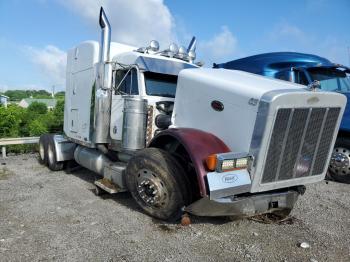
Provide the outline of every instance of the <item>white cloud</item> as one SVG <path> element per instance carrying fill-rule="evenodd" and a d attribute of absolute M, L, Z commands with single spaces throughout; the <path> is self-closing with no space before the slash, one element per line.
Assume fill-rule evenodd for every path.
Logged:
<path fill-rule="evenodd" d="M 100 6 L 103 6 L 111 23 L 112 29 L 112 40 L 115 41 L 133 45 L 142 46 L 148 44 L 150 40 L 155 39 L 159 41 L 162 46 L 168 46 L 170 42 L 176 38 L 173 33 L 174 23 L 173 17 L 168 8 L 163 2 L 162 0 L 133 0 L 131 1 L 119 0 L 57 0 L 62 4 L 84 18 L 93 25 L 97 25 Z"/>
<path fill-rule="evenodd" d="M 237 39 L 229 29 L 227 26 L 222 26 L 220 32 L 212 37 L 212 38 L 208 40 L 200 41 L 198 47 L 199 55 L 206 59 L 206 65 L 210 67 L 213 62 L 217 62 L 216 63 L 233 59 L 233 56 L 237 50 L 237 43 L 238 43 Z"/>
<path fill-rule="evenodd" d="M 155 39 L 159 41 L 161 48 L 165 48 L 172 42 L 177 42 L 176 39 L 186 40 L 190 39 L 190 35 L 187 31 L 183 21 L 176 21 L 163 0 L 134 0 L 130 1 L 120 0 L 57 0 L 58 2 L 87 20 L 91 24 L 97 27 L 99 11 L 100 7 L 103 6 L 111 23 L 112 29 L 112 40 L 115 41 L 138 46 L 145 46 L 150 40 Z M 234 54 L 237 48 L 237 40 L 227 26 L 222 26 L 220 32 L 212 37 L 211 39 L 202 41 L 198 38 L 198 54 L 203 53 L 199 58 L 205 59 L 206 64 L 229 58 Z M 187 45 L 187 43 L 178 43 L 183 44 Z"/>
<path fill-rule="evenodd" d="M 98 18 L 100 6 L 103 6 L 109 18 L 112 28 L 112 40 L 134 45 L 144 46 L 152 39 L 159 40 L 163 49 L 176 39 L 183 39 L 189 37 L 183 33 L 187 30 L 177 31 L 181 36 L 177 37 L 176 33 L 175 21 L 167 6 L 164 4 L 163 0 L 135 0 L 131 1 L 117 0 L 56 0 L 63 5 L 85 19 L 90 24 L 98 28 Z M 53 84 L 65 84 L 66 53 L 54 45 L 49 45 L 44 48 L 30 47 L 26 47 L 25 50 L 31 60 L 42 72 L 45 77 Z M 202 54 L 199 58 L 204 58 L 207 66 L 211 66 L 211 62 L 218 62 L 231 58 L 237 48 L 237 40 L 227 26 L 222 26 L 220 32 L 214 35 L 211 39 L 202 41 L 198 40 L 198 54 Z"/>
<path fill-rule="evenodd" d="M 308 35 L 301 29 L 298 26 L 294 25 L 284 22 L 283 22 L 276 25 L 270 34 L 270 39 L 273 41 L 288 41 L 289 43 L 292 41 L 304 44 L 307 44 L 312 41 L 312 36 Z"/>
<path fill-rule="evenodd" d="M 315 35 L 314 32 L 308 33 L 310 32 L 305 31 L 297 26 L 286 22 L 283 22 L 276 25 L 270 33 L 268 38 L 269 42 L 265 43 L 274 49 L 276 49 L 272 51 L 288 51 L 306 53 L 314 54 L 331 60 L 332 62 L 344 64 L 349 64 L 346 47 L 347 45 L 346 41 L 342 40 L 335 36 L 330 34 L 329 35 L 323 34 L 320 36 Z"/>
<path fill-rule="evenodd" d="M 350 66 L 350 55 L 348 50 L 347 49 L 347 43 L 346 41 L 342 41 L 339 39 L 333 36 L 325 36 L 323 40 L 319 45 L 319 50 L 317 50 L 316 54 L 326 57 L 326 58 L 335 63 L 339 63 L 341 64 Z"/>
<path fill-rule="evenodd" d="M 25 48 L 26 53 L 30 56 L 31 61 L 39 67 L 45 77 L 53 84 L 64 85 L 65 83 L 66 56 L 66 52 L 62 51 L 57 47 L 52 45 L 48 45 L 42 49 L 35 48 L 30 46 Z"/>
<path fill-rule="evenodd" d="M 9 89 L 8 85 L 2 84 L 0 84 L 0 92 L 5 92 Z"/>

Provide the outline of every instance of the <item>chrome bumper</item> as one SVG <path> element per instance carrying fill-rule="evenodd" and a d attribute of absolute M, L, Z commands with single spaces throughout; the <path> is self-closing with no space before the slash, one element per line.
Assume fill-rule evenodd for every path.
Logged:
<path fill-rule="evenodd" d="M 193 203 L 185 208 L 185 211 L 198 216 L 250 216 L 258 214 L 267 213 L 278 210 L 289 209 L 293 209 L 294 205 L 298 198 L 299 193 L 295 191 L 290 190 L 283 192 L 278 192 L 262 193 L 254 195 L 242 197 L 227 197 L 210 200 L 209 197 L 205 197 Z"/>

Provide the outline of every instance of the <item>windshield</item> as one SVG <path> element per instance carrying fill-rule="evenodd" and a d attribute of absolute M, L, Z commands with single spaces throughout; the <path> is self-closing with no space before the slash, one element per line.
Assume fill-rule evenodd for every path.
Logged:
<path fill-rule="evenodd" d="M 328 91 L 349 92 L 350 92 L 350 80 L 346 73 L 342 71 L 337 69 L 317 68 L 310 68 L 312 69 L 308 69 L 308 71 L 312 80 L 312 81 L 316 80 L 320 81 L 322 91 L 323 90 Z"/>
<path fill-rule="evenodd" d="M 162 74 L 150 72 L 146 72 L 144 73 L 145 79 L 146 91 L 147 95 L 154 96 L 170 97 L 174 98 L 175 97 L 177 81 L 177 76 L 172 75 Z"/>

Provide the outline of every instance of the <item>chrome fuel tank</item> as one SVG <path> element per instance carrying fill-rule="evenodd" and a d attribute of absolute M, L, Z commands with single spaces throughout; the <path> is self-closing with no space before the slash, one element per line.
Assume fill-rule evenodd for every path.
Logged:
<path fill-rule="evenodd" d="M 131 96 L 126 96 L 124 100 L 123 121 L 122 146 L 123 150 L 131 151 L 141 149 L 145 147 L 146 124 L 147 118 L 147 100 L 143 99 L 139 97 Z"/>

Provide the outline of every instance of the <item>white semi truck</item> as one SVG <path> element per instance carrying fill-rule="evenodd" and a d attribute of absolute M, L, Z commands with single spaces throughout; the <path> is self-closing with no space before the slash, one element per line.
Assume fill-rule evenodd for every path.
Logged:
<path fill-rule="evenodd" d="M 40 160 L 52 170 L 62 170 L 70 160 L 102 176 L 95 182 L 97 194 L 105 191 L 112 193 L 128 191 L 146 213 L 157 218 L 167 220 L 186 212 L 201 216 L 249 216 L 263 213 L 282 212 L 288 214 L 299 196 L 305 189 L 304 185 L 317 182 L 324 179 L 346 102 L 346 98 L 341 94 L 309 90 L 299 85 L 233 70 L 200 68 L 195 62 L 195 38 L 187 48 L 177 48 L 174 44 L 160 52 L 158 43 L 154 40 L 146 49 L 110 42 L 111 30 L 107 17 L 101 7 L 100 20 L 102 38 L 100 43 L 92 41 L 82 43 L 68 51 L 64 124 L 64 135 L 47 134 L 40 137 Z"/>

